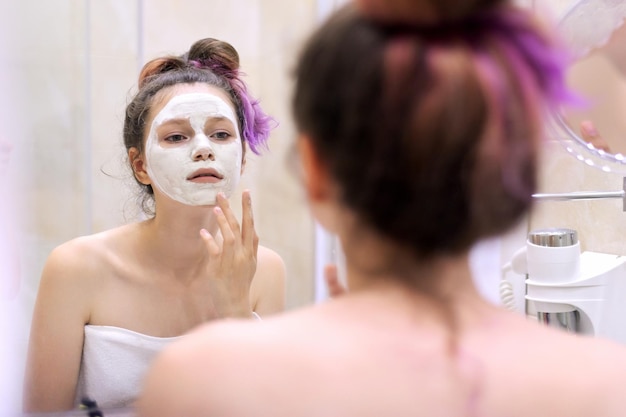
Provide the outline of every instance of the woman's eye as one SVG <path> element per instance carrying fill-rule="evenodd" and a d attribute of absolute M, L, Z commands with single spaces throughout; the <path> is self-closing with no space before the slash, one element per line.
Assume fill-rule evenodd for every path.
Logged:
<path fill-rule="evenodd" d="M 179 134 L 173 134 L 175 135 L 171 135 L 165 138 L 165 141 L 172 143 L 175 143 L 183 141 L 186 139 L 186 136 Z"/>
<path fill-rule="evenodd" d="M 226 140 L 230 138 L 231 136 L 228 132 L 224 131 L 220 131 L 213 134 L 212 137 L 219 140 Z"/>

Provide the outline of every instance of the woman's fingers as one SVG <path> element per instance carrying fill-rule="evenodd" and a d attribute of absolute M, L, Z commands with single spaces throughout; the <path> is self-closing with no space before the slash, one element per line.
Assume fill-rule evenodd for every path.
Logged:
<path fill-rule="evenodd" d="M 333 264 L 325 265 L 324 272 L 324 276 L 328 289 L 330 298 L 334 298 L 340 296 L 346 293 L 347 289 L 339 280 L 337 266 Z"/>
<path fill-rule="evenodd" d="M 219 255 L 221 251 L 220 247 L 217 243 L 213 237 L 205 228 L 200 230 L 200 235 L 206 246 L 211 259 L 212 258 Z"/>
<path fill-rule="evenodd" d="M 249 191 L 244 191 L 242 198 L 242 225 L 239 224 L 224 195 L 220 193 L 217 200 L 217 205 L 213 208 L 215 216 L 222 239 L 221 245 L 212 238 L 208 232 L 201 232 L 201 234 L 209 246 L 211 253 L 215 260 L 222 268 L 231 269 L 230 273 L 239 268 L 249 268 L 250 262 L 256 263 L 256 258 L 258 247 L 258 237 L 254 228 L 254 222 L 252 214 L 252 205 Z"/>
<path fill-rule="evenodd" d="M 249 190 L 245 190 L 242 196 L 242 240 L 245 247 L 251 249 L 255 254 L 258 248 L 258 237 L 254 225 L 253 211 L 252 208 L 251 194 Z"/>
<path fill-rule="evenodd" d="M 580 128 L 581 133 L 583 138 L 586 142 L 591 144 L 597 149 L 602 150 L 606 152 L 610 152 L 610 148 L 608 144 L 604 138 L 600 135 L 592 121 L 586 120 L 581 123 Z"/>
<path fill-rule="evenodd" d="M 223 214 L 229 225 L 231 230 L 234 235 L 240 235 L 241 234 L 239 223 L 236 218 L 229 204 L 228 200 L 222 192 L 217 195 L 217 201 L 218 207 L 222 209 Z"/>
<path fill-rule="evenodd" d="M 222 249 L 221 251 L 222 263 L 227 262 L 231 262 L 234 256 L 235 248 L 238 238 L 233 232 L 229 223 L 223 211 L 220 207 L 214 207 L 214 211 L 218 224 L 222 237 Z"/>

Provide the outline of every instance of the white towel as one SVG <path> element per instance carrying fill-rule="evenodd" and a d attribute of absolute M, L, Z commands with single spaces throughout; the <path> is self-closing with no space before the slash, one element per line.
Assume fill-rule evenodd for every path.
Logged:
<path fill-rule="evenodd" d="M 130 406 L 136 400 L 142 385 L 144 376 L 153 358 L 168 344 L 181 337 L 153 337 L 118 327 L 86 325 L 82 358 L 77 388 L 76 403 L 79 404 L 82 398 L 86 396 L 97 402 L 98 406 L 102 408 Z"/>

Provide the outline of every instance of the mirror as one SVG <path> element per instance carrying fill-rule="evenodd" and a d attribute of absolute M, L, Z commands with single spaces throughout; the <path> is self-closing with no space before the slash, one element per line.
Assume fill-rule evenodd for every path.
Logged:
<path fill-rule="evenodd" d="M 3 117 L 3 133 L 9 133 L 15 148 L 11 156 L 11 180 L 18 184 L 14 211 L 19 212 L 20 290 L 10 301 L 11 316 L 16 320 L 15 357 L 10 358 L 20 377 L 10 380 L 8 397 L 20 408 L 22 376 L 32 311 L 42 267 L 51 250 L 61 243 L 76 237 L 101 231 L 138 218 L 133 181 L 126 163 L 121 134 L 125 104 L 134 90 L 139 70 L 148 59 L 168 53 L 179 54 L 187 50 L 194 40 L 210 36 L 226 40 L 236 47 L 240 55 L 246 82 L 265 110 L 279 121 L 280 125 L 271 135 L 269 151 L 258 157 L 250 153 L 240 188 L 252 190 L 256 227 L 262 243 L 280 253 L 287 267 L 287 309 L 313 302 L 314 226 L 297 181 L 284 163 L 294 136 L 289 109 L 290 68 L 303 37 L 317 21 L 318 1 L 196 0 L 175 3 L 168 0 L 56 0 L 52 2 L 24 0 L 2 3 L 2 12 L 11 41 L 11 53 L 4 54 L 3 61 L 11 67 L 9 89 L 11 97 L 6 99 L 14 117 Z M 232 206 L 239 207 L 239 199 L 233 198 Z"/>
<path fill-rule="evenodd" d="M 314 228 L 298 185 L 284 163 L 293 135 L 289 106 L 289 71 L 301 40 L 321 15 L 339 4 L 340 0 L 269 1 L 265 0 L 188 0 L 181 2 L 166 0 L 56 0 L 52 2 L 22 0 L 0 3 L 0 15 L 5 21 L 0 27 L 12 35 L 1 36 L 3 62 L 9 69 L 1 72 L 11 80 L 2 84 L 3 97 L 2 106 L 12 112 L 2 112 L 2 132 L 10 137 L 13 145 L 9 173 L 17 191 L 14 204 L 20 231 L 17 241 L 20 255 L 20 286 L 18 294 L 5 303 L 16 330 L 15 347 L 9 350 L 16 375 L 23 371 L 31 314 L 42 266 L 51 250 L 61 243 L 78 236 L 96 232 L 136 219 L 133 182 L 125 163 L 121 135 L 124 106 L 134 87 L 139 69 L 146 60 L 165 53 L 182 53 L 197 39 L 209 36 L 226 39 L 238 49 L 247 81 L 253 93 L 262 100 L 263 107 L 281 123 L 270 139 L 270 151 L 259 158 L 250 157 L 242 185 L 252 189 L 258 230 L 262 242 L 279 253 L 286 262 L 288 275 L 287 308 L 293 308 L 313 301 Z M 4 407 L 21 407 L 21 375 L 6 382 Z M 606 138 L 613 136 L 600 117 L 591 117 Z M 581 19 L 572 17 L 563 20 L 562 24 L 581 25 Z M 566 115 L 567 123 L 576 126 L 578 114 Z"/>
<path fill-rule="evenodd" d="M 559 20 L 559 27 L 564 40 L 573 53 L 575 61 L 568 73 L 568 82 L 575 92 L 579 93 L 584 103 L 564 110 L 562 114 L 556 115 L 552 128 L 556 136 L 563 140 L 567 150 L 584 163 L 607 172 L 626 173 L 626 92 L 626 49 L 622 46 L 626 45 L 626 3 L 608 0 L 579 0 L 572 3 Z M 582 121 L 592 121 L 602 140 L 594 139 L 580 133 Z"/>

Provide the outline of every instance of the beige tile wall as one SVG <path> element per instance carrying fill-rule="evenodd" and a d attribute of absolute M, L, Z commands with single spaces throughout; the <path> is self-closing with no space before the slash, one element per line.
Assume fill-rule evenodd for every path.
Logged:
<path fill-rule="evenodd" d="M 577 230 L 581 244 L 581 250 L 626 255 L 626 241 L 623 234 L 626 229 L 626 214 L 623 210 L 623 203 L 621 199 L 606 199 L 602 200 L 584 200 L 556 202 L 537 202 L 530 218 L 530 230 L 549 227 L 565 227 Z M 622 191 L 622 175 L 602 172 L 601 170 L 586 165 L 565 151 L 563 144 L 558 142 L 547 142 L 541 169 L 541 192 L 556 193 L 578 191 Z"/>

